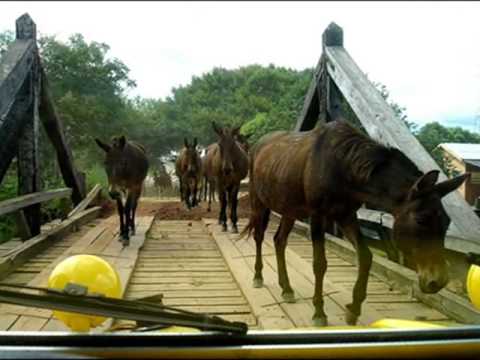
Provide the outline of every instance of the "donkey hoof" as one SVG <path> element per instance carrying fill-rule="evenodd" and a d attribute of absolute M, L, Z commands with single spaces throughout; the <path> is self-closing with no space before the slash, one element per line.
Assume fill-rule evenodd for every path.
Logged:
<path fill-rule="evenodd" d="M 235 234 L 239 232 L 238 229 L 239 228 L 235 225 L 233 225 L 231 230 L 232 231 L 230 232 Z"/>
<path fill-rule="evenodd" d="M 256 288 L 262 288 L 263 286 L 263 279 L 254 279 L 253 282 L 253 287 Z"/>
<path fill-rule="evenodd" d="M 347 324 L 350 325 L 356 325 L 358 317 L 359 316 L 355 314 L 348 308 L 348 304 L 347 307 L 345 311 L 345 319 Z"/>
<path fill-rule="evenodd" d="M 227 225 L 226 224 L 222 224 L 222 232 L 227 232 L 228 228 L 227 230 Z"/>
<path fill-rule="evenodd" d="M 207 208 L 207 212 L 211 212 L 211 208 Z"/>
<path fill-rule="evenodd" d="M 328 325 L 327 317 L 326 316 L 323 316 L 319 317 L 314 317 L 312 320 L 312 322 L 313 326 L 318 327 L 324 327 Z"/>
<path fill-rule="evenodd" d="M 290 303 L 295 303 L 296 301 L 295 297 L 293 292 L 283 292 L 282 294 L 282 298 L 283 298 L 285 302 Z"/>

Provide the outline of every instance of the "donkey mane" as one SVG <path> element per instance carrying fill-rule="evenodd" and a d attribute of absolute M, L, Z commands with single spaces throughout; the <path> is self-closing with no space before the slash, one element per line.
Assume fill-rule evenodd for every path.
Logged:
<path fill-rule="evenodd" d="M 336 132 L 332 142 L 335 158 L 345 167 L 353 180 L 362 183 L 366 183 L 370 181 L 373 174 L 388 165 L 396 164 L 406 173 L 420 176 L 422 174 L 413 162 L 399 150 L 395 148 L 385 146 L 371 139 L 345 121 L 339 121 L 336 125 Z"/>

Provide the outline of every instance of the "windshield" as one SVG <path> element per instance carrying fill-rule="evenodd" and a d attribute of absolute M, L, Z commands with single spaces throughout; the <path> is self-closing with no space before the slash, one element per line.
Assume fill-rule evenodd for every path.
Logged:
<path fill-rule="evenodd" d="M 55 3 L 5 2 L 0 13 L 0 136 L 0 268 L 0 330 L 7 332 L 111 333 L 223 331 L 235 334 L 275 331 L 314 331 L 390 329 L 447 329 L 480 324 L 480 176 L 480 139 L 478 119 L 478 47 L 472 46 L 480 36 L 477 3 L 405 3 L 289 2 Z"/>

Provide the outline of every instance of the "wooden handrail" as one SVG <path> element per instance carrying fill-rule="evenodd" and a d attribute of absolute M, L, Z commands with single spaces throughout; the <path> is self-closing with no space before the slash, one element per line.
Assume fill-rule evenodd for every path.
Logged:
<path fill-rule="evenodd" d="M 32 193 L 0 202 L 0 215 L 14 212 L 22 209 L 29 206 L 47 201 L 52 199 L 70 197 L 72 190 L 69 188 L 62 188 L 58 189 L 49 191 Z"/>

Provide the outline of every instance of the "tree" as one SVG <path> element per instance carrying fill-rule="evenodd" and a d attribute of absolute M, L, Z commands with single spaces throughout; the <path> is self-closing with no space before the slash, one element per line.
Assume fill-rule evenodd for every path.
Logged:
<path fill-rule="evenodd" d="M 425 125 L 419 130 L 416 136 L 419 141 L 435 160 L 437 163 L 447 175 L 451 176 L 455 175 L 455 171 L 449 160 L 444 157 L 442 151 L 437 148 L 439 144 L 448 142 L 461 143 L 480 143 L 480 135 L 458 127 L 445 127 L 437 122 L 433 122 Z"/>

